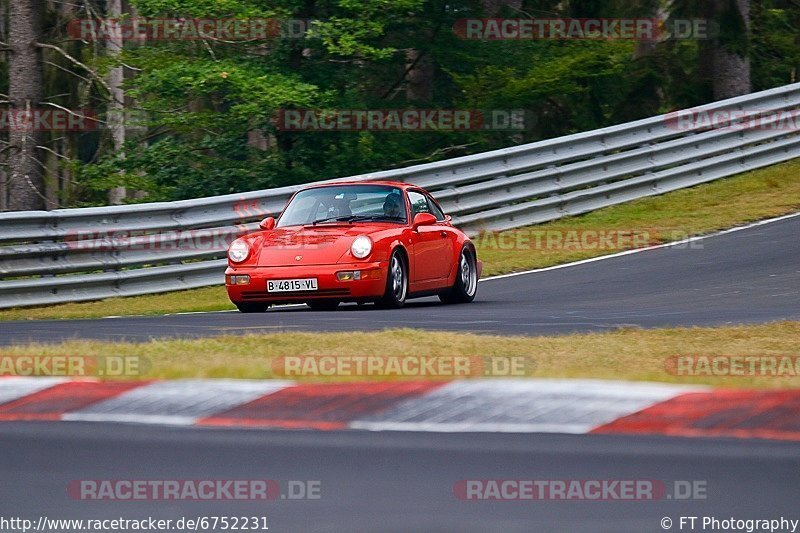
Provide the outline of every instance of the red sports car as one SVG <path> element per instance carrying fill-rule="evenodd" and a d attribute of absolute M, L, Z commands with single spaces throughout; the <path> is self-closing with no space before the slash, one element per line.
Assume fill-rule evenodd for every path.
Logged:
<path fill-rule="evenodd" d="M 374 303 L 387 308 L 400 308 L 408 298 L 436 295 L 445 303 L 471 302 L 475 298 L 482 265 L 477 259 L 475 247 L 464 233 L 453 226 L 436 201 L 423 189 L 406 183 L 384 182 L 343 182 L 308 187 L 295 193 L 276 222 L 271 216 L 260 223 L 261 230 L 239 238 L 230 245 L 228 252 L 229 267 L 226 271 L 226 285 L 229 297 L 241 312 L 264 312 L 271 304 L 304 302 L 314 310 L 333 310 L 342 302 Z"/>

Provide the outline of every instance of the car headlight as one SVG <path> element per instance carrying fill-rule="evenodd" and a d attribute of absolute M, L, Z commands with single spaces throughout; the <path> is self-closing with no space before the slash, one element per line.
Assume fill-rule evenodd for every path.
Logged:
<path fill-rule="evenodd" d="M 240 239 L 236 239 L 230 246 L 228 252 L 228 256 L 231 262 L 236 263 L 240 263 L 247 259 L 250 253 L 250 248 L 246 241 Z"/>
<path fill-rule="evenodd" d="M 371 239 L 367 236 L 362 235 L 357 237 L 353 242 L 351 246 L 351 252 L 353 256 L 360 259 L 367 257 L 371 253 L 373 244 Z"/>

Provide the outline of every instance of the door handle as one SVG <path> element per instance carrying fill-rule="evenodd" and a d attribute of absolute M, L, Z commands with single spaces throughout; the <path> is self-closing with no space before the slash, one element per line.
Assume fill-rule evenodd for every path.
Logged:
<path fill-rule="evenodd" d="M 447 236 L 448 235 L 446 231 L 440 231 L 440 235 L 442 238 L 446 238 Z"/>

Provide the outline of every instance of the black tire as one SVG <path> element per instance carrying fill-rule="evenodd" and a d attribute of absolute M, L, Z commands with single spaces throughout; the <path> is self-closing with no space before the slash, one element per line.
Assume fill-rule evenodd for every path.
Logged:
<path fill-rule="evenodd" d="M 468 303 L 473 301 L 476 295 L 478 283 L 477 276 L 477 263 L 474 255 L 469 249 L 463 248 L 460 254 L 455 283 L 448 291 L 439 295 L 440 300 L 444 303 L 448 304 L 457 303 Z"/>
<path fill-rule="evenodd" d="M 241 313 L 262 313 L 266 311 L 270 306 L 270 304 L 262 303 L 241 303 L 236 305 L 238 309 Z"/>
<path fill-rule="evenodd" d="M 336 300 L 312 300 L 305 303 L 313 310 L 316 311 L 331 311 L 335 310 L 338 306 L 340 302 Z"/>
<path fill-rule="evenodd" d="M 384 296 L 375 303 L 381 308 L 394 309 L 403 307 L 408 293 L 408 268 L 403 254 L 400 251 L 396 250 L 392 253 L 387 271 L 387 281 Z"/>

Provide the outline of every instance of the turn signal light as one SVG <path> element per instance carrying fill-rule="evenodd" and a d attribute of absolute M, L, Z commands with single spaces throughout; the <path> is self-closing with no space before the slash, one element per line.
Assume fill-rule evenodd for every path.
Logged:
<path fill-rule="evenodd" d="M 346 281 L 361 280 L 361 271 L 343 271 L 337 273 L 336 276 L 338 281 Z"/>
<path fill-rule="evenodd" d="M 364 270 L 361 271 L 361 279 L 381 279 L 381 270 L 378 268 L 374 268 L 376 269 Z"/>
<path fill-rule="evenodd" d="M 250 284 L 250 275 L 226 275 L 226 283 L 229 285 L 246 285 Z"/>
<path fill-rule="evenodd" d="M 381 279 L 381 272 L 378 268 L 374 269 L 359 271 L 345 271 L 337 272 L 336 276 L 338 281 L 354 281 L 368 279 Z"/>

